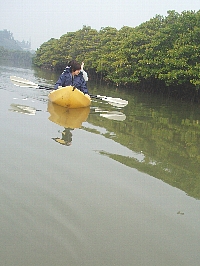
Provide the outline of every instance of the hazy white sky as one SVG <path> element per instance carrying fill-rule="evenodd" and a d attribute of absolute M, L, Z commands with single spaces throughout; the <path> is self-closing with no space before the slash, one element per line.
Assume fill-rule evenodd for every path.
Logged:
<path fill-rule="evenodd" d="M 80 0 L 72 1 L 74 0 L 20 0 L 9 0 L 5 1 L 1 0 L 0 15 L 0 30 L 6 29 L 13 33 L 15 39 L 21 41 L 31 41 L 32 49 L 38 48 L 42 43 L 47 41 L 52 38 L 58 38 L 67 32 L 76 31 L 82 28 L 83 25 L 90 26 L 95 29 L 100 30 L 100 28 L 109 26 L 119 29 L 124 26 L 128 26 L 133 27 L 137 26 L 153 17 L 157 14 L 167 16 L 167 10 L 174 10 L 179 13 L 185 10 L 191 10 L 198 11 L 200 8 L 200 0 L 190 0 L 186 1 L 182 0 Z"/>

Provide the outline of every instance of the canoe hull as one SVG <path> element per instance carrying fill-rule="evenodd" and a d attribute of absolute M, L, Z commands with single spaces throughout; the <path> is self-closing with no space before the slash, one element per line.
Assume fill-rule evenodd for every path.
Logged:
<path fill-rule="evenodd" d="M 75 88 L 72 86 L 68 86 L 64 87 L 58 87 L 58 89 L 53 91 L 48 95 L 49 99 L 52 103 L 56 103 L 57 105 L 62 106 L 68 108 L 76 108 L 87 107 L 91 104 L 91 100 L 89 95 L 86 95 L 79 90 Z"/>

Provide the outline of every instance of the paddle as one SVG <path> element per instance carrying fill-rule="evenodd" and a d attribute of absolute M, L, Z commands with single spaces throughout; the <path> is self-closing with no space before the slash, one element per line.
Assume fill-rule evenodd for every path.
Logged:
<path fill-rule="evenodd" d="M 23 87 L 27 87 L 41 89 L 50 90 L 54 90 L 54 88 L 53 87 L 49 87 L 44 85 L 40 85 L 26 79 L 14 76 L 10 76 L 11 81 L 17 86 Z M 112 105 L 119 107 L 125 107 L 128 103 L 129 102 L 120 98 L 114 98 L 105 96 L 97 95 L 90 95 L 91 98 L 99 99 L 103 101 L 105 101 Z"/>
<path fill-rule="evenodd" d="M 26 79 L 14 76 L 10 76 L 11 81 L 17 86 L 24 87 L 36 88 L 40 89 L 51 90 L 55 89 L 52 87 L 52 88 L 47 86 L 41 85 L 37 85 L 39 84 L 33 83 L 33 82 Z"/>

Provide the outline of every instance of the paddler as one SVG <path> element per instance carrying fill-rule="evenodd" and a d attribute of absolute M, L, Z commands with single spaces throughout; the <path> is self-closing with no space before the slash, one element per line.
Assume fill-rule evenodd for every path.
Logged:
<path fill-rule="evenodd" d="M 87 75 L 87 74 L 83 69 L 83 67 L 84 63 L 80 64 L 77 61 L 73 60 L 69 62 L 67 66 L 63 72 L 60 76 L 58 80 L 55 84 L 55 85 L 54 89 L 57 90 L 59 85 L 60 86 L 64 87 L 66 86 L 70 86 L 70 85 L 75 87 L 81 91 L 85 94 L 89 94 L 87 87 L 86 81 L 88 80 Z"/>

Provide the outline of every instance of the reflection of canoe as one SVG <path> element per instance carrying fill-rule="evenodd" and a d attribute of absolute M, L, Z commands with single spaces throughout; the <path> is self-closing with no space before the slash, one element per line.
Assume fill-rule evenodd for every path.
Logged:
<path fill-rule="evenodd" d="M 86 107 L 90 105 L 91 104 L 91 100 L 89 95 L 87 95 L 83 94 L 80 90 L 77 89 L 72 86 L 69 86 L 65 87 L 60 87 L 56 90 L 54 90 L 51 92 L 50 93 L 48 97 L 49 97 L 50 101 L 64 107 L 71 108 L 75 108 Z"/>
<path fill-rule="evenodd" d="M 49 101 L 48 104 L 48 111 L 50 114 L 49 120 L 57 124 L 66 128 L 80 128 L 82 124 L 82 123 L 86 121 L 90 111 L 90 107 L 79 108 L 75 109 L 70 109 L 60 106 Z"/>

